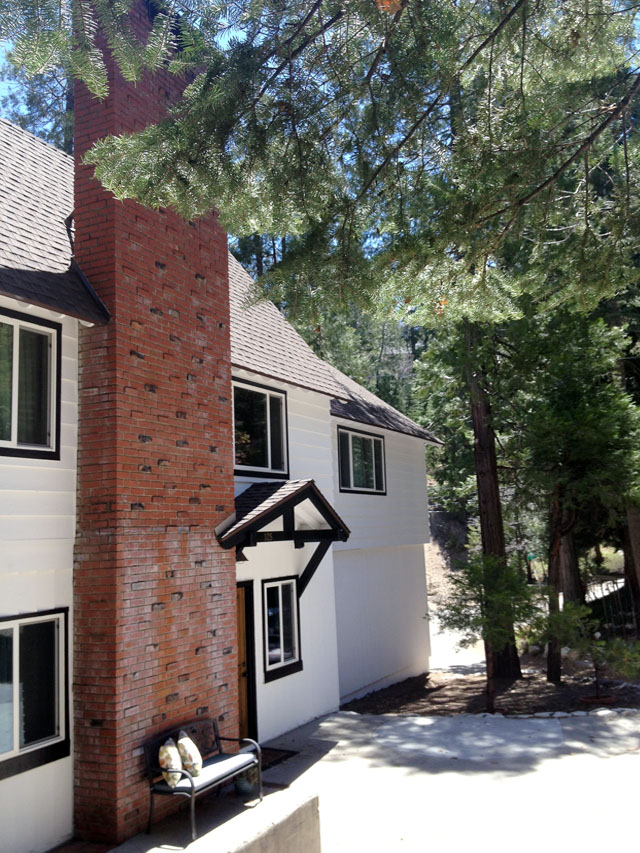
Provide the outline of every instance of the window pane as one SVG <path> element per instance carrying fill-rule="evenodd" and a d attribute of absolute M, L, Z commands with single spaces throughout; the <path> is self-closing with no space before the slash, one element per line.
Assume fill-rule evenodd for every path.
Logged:
<path fill-rule="evenodd" d="M 12 750 L 13 745 L 13 629 L 0 629 L 0 753 Z"/>
<path fill-rule="evenodd" d="M 283 658 L 285 661 L 297 658 L 296 651 L 295 622 L 294 615 L 293 583 L 282 584 L 282 608 L 283 640 Z"/>
<path fill-rule="evenodd" d="M 13 356 L 13 327 L 6 323 L 0 323 L 0 440 L 11 440 L 11 408 L 12 386 Z"/>
<path fill-rule="evenodd" d="M 353 435 L 352 440 L 353 474 L 353 487 L 359 488 L 374 489 L 373 468 L 373 457 L 372 440 L 369 438 Z"/>
<path fill-rule="evenodd" d="M 271 469 L 279 471 L 283 471 L 285 467 L 284 460 L 284 451 L 283 408 L 283 402 L 282 398 L 274 396 L 270 396 L 270 419 L 271 441 Z"/>
<path fill-rule="evenodd" d="M 265 394 L 241 387 L 234 387 L 235 450 L 235 461 L 237 465 L 264 468 L 268 468 L 266 410 L 267 398 Z"/>
<path fill-rule="evenodd" d="M 351 483 L 349 449 L 349 433 L 341 431 L 339 431 L 339 466 L 340 486 L 343 488 L 351 488 Z"/>
<path fill-rule="evenodd" d="M 26 329 L 20 329 L 19 336 L 18 422 L 18 443 L 49 446 L 49 378 L 50 374 L 49 359 L 49 336 Z"/>
<path fill-rule="evenodd" d="M 26 746 L 44 739 L 54 737 L 58 734 L 57 706 L 57 685 L 58 681 L 57 662 L 56 621 L 50 621 L 27 624 L 20 626 L 20 664 L 20 747 Z"/>
<path fill-rule="evenodd" d="M 375 486 L 375 488 L 380 491 L 384 491 L 385 486 L 384 481 L 383 455 L 382 448 L 382 441 L 375 440 L 373 441 L 374 449 Z"/>
<path fill-rule="evenodd" d="M 266 591 L 267 617 L 268 651 L 268 661 L 269 665 L 280 663 L 282 659 L 281 649 L 279 587 L 268 587 Z"/>

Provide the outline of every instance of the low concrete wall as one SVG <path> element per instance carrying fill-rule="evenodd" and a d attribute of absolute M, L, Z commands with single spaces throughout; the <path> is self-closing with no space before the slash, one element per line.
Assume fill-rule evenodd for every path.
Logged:
<path fill-rule="evenodd" d="M 264 832 L 256 838 L 237 848 L 232 853 L 302 853 L 321 853 L 319 810 L 319 804 L 318 797 L 314 797 L 300 805 L 284 818 L 266 828 Z"/>

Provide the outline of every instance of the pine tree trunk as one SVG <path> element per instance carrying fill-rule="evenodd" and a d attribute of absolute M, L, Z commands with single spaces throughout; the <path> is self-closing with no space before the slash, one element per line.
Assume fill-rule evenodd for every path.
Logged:
<path fill-rule="evenodd" d="M 506 563 L 506 552 L 497 466 L 495 436 L 492 425 L 490 402 L 484 386 L 484 376 L 478 366 L 477 345 L 479 334 L 478 327 L 468 322 L 465 326 L 465 334 L 467 353 L 467 380 L 469 389 L 474 438 L 474 457 L 477 486 L 482 549 L 484 555 L 494 557 Z M 515 640 L 515 635 L 512 630 L 512 640 L 501 650 L 492 650 L 491 667 L 487 660 L 487 675 L 496 678 L 522 678 Z"/>
<path fill-rule="evenodd" d="M 579 566 L 574 541 L 573 532 L 571 531 L 562 536 L 560 544 L 559 561 L 559 589 L 562 593 L 565 602 L 570 601 L 580 603 L 585 603 L 585 591 L 580 574 Z"/>
<path fill-rule="evenodd" d="M 548 568 L 549 592 L 549 615 L 552 616 L 559 612 L 559 559 L 560 539 L 557 535 L 551 545 Z M 547 681 L 554 683 L 560 683 L 562 670 L 561 663 L 561 653 L 560 644 L 556 637 L 550 636 L 548 643 L 547 660 Z"/>
<path fill-rule="evenodd" d="M 493 714 L 495 711 L 495 672 L 494 668 L 495 654 L 490 643 L 486 640 L 484 643 L 486 664 L 487 668 L 486 677 L 486 711 Z"/>
<path fill-rule="evenodd" d="M 548 568 L 549 598 L 549 615 L 552 616 L 560 611 L 559 600 L 559 594 L 561 590 L 562 574 L 562 556 L 563 540 L 572 535 L 575 524 L 575 514 L 566 512 L 564 507 L 562 490 L 561 486 L 556 486 L 552 499 L 549 526 L 549 534 L 550 544 Z M 560 683 L 562 674 L 560 642 L 551 634 L 548 645 L 547 662 L 547 681 L 554 683 Z"/>
<path fill-rule="evenodd" d="M 623 539 L 624 559 L 624 568 L 625 576 L 631 597 L 634 613 L 636 633 L 640 639 L 640 511 L 637 507 L 630 505 L 627 508 L 627 523 L 624 529 Z"/>

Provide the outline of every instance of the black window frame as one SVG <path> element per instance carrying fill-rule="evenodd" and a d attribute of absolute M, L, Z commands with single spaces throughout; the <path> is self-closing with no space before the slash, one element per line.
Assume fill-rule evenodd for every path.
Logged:
<path fill-rule="evenodd" d="M 36 744 L 27 746 L 4 758 L 0 752 L 0 780 L 13 776 L 66 757 L 70 756 L 69 638 L 69 607 L 47 610 L 0 617 L 0 629 L 7 623 L 14 623 L 14 631 L 18 632 L 21 625 L 38 621 L 59 620 L 59 650 L 62 662 L 58 672 L 57 685 L 57 693 L 60 733 L 54 737 Z"/>
<path fill-rule="evenodd" d="M 264 678 L 265 684 L 300 671 L 303 669 L 301 642 L 300 609 L 299 605 L 298 578 L 297 574 L 288 576 L 276 577 L 262 580 L 262 621 L 263 663 Z M 285 583 L 291 583 L 293 587 L 293 605 L 295 609 L 295 634 L 297 646 L 297 658 L 293 661 L 270 666 L 268 660 L 268 623 L 267 600 L 267 589 L 276 585 L 280 585 Z"/>
<path fill-rule="evenodd" d="M 48 429 L 50 437 L 50 447 L 21 444 L 16 443 L 9 445 L 0 445 L 0 456 L 39 459 L 60 460 L 61 373 L 62 353 L 62 324 L 39 317 L 8 309 L 3 307 L 0 311 L 0 322 L 6 317 L 26 326 L 40 328 L 46 331 L 55 342 L 55 350 L 54 357 L 50 358 L 49 371 L 49 395 L 50 405 Z"/>
<path fill-rule="evenodd" d="M 288 411 L 287 398 L 287 391 L 240 378 L 232 378 L 233 410 L 234 474 L 238 476 L 244 476 L 274 479 L 288 479 L 289 475 Z M 249 390 L 264 393 L 268 400 L 270 395 L 282 399 L 282 448 L 284 459 L 284 469 L 237 465 L 235 457 L 235 437 L 236 433 L 235 418 L 235 387 L 245 387 Z M 271 448 L 267 447 L 270 455 Z"/>
<path fill-rule="evenodd" d="M 344 493 L 383 496 L 387 494 L 386 457 L 385 439 L 382 435 L 339 425 L 337 429 L 337 447 L 339 491 Z M 353 482 L 352 436 L 364 437 L 372 440 L 372 450 L 376 441 L 380 442 L 382 457 L 381 461 L 383 484 L 382 488 L 369 489 L 344 485 L 342 470 L 342 456 L 340 434 L 346 434 L 349 438 L 349 461 L 348 459 L 350 481 Z M 374 479 L 375 477 L 375 461 L 374 463 Z"/>

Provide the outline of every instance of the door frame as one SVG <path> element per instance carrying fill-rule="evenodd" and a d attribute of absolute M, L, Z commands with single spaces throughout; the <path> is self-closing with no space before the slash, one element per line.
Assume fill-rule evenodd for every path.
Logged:
<path fill-rule="evenodd" d="M 254 581 L 238 581 L 236 586 L 244 588 L 244 606 L 245 642 L 247 662 L 247 692 L 249 737 L 258 740 L 256 682 L 255 655 L 255 624 L 254 601 Z"/>

